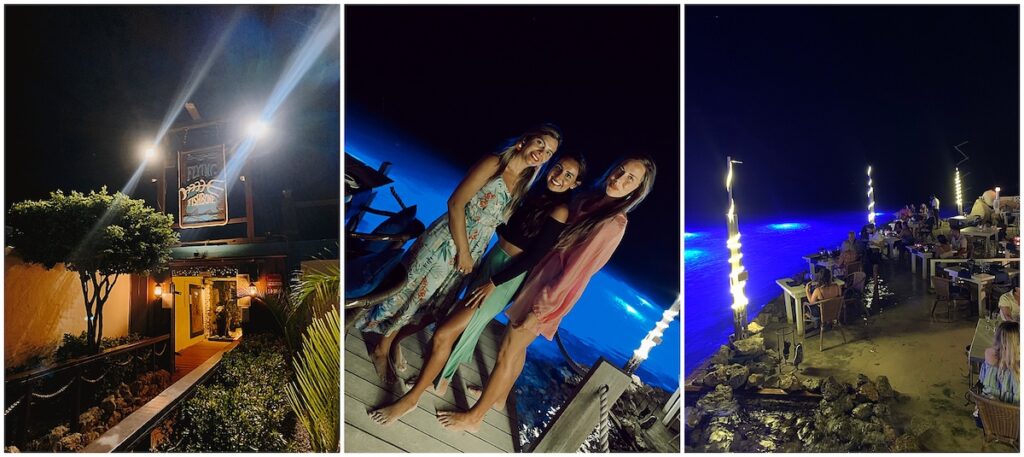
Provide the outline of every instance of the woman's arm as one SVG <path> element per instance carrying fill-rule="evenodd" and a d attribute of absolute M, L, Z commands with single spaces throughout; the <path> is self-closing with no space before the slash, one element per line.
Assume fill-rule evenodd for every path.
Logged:
<path fill-rule="evenodd" d="M 491 155 L 483 159 L 473 166 L 449 198 L 447 204 L 449 229 L 456 246 L 456 266 L 464 273 L 468 273 L 472 270 L 473 262 L 469 250 L 468 236 L 466 231 L 465 208 L 472 197 L 482 188 L 498 169 L 499 163 L 499 157 Z"/>
<path fill-rule="evenodd" d="M 538 264 L 543 257 L 550 253 L 557 243 L 561 234 L 566 226 L 565 222 L 568 218 L 568 208 L 564 204 L 558 206 L 551 211 L 539 233 L 529 247 L 498 273 L 492 276 L 491 281 L 494 285 L 500 285 L 528 271 Z"/>

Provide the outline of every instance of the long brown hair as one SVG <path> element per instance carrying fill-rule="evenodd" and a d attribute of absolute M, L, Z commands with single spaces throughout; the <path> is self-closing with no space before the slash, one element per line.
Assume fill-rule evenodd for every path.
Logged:
<path fill-rule="evenodd" d="M 549 160 L 547 164 L 538 174 L 543 181 L 535 184 L 530 190 L 525 198 L 523 210 L 528 211 L 524 216 L 525 222 L 522 235 L 528 238 L 532 238 L 540 232 L 552 209 L 558 205 L 569 202 L 573 193 L 572 189 L 561 193 L 554 193 L 548 190 L 546 184 L 546 176 L 554 166 L 563 160 L 570 159 L 578 163 L 578 170 L 575 181 L 583 181 L 586 171 L 586 161 L 582 154 L 575 152 L 566 152 Z M 525 202 L 529 202 L 531 207 L 527 208 Z"/>
<path fill-rule="evenodd" d="M 558 127 L 550 123 L 544 123 L 531 128 L 513 140 L 506 143 L 503 149 L 497 153 L 499 160 L 498 170 L 492 175 L 491 180 L 501 176 L 510 162 L 520 150 L 517 145 L 524 144 L 529 141 L 546 135 L 551 136 L 561 145 L 563 141 L 562 133 Z M 505 210 L 504 217 L 506 221 L 522 200 L 538 174 L 540 167 L 526 167 L 520 174 L 516 184 L 510 191 L 511 199 Z"/>
<path fill-rule="evenodd" d="M 578 196 L 574 204 L 580 209 L 584 204 L 605 197 L 607 182 L 615 171 L 628 162 L 634 160 L 640 162 L 646 171 L 640 185 L 635 190 L 611 204 L 586 214 L 579 219 L 572 221 L 572 225 L 561 236 L 555 249 L 564 250 L 586 239 L 594 228 L 603 221 L 619 214 L 625 214 L 630 212 L 634 209 L 646 198 L 654 184 L 656 173 L 656 166 L 652 158 L 645 155 L 630 155 L 613 164 L 603 176 L 586 192 Z"/>
<path fill-rule="evenodd" d="M 1012 370 L 1019 380 L 1020 372 L 1019 347 L 1020 343 L 1019 332 L 1019 323 L 1010 321 L 1006 321 L 1001 323 L 997 328 L 993 345 L 996 349 L 998 357 L 998 368 L 1006 370 Z"/>

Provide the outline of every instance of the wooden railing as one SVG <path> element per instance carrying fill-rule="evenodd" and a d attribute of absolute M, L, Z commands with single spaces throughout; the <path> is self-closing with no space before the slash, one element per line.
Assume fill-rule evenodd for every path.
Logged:
<path fill-rule="evenodd" d="M 111 348 L 100 353 L 67 361 L 51 366 L 28 371 L 5 377 L 4 383 L 6 403 L 4 409 L 6 436 L 14 438 L 14 444 L 23 449 L 29 440 L 36 402 L 44 401 L 53 402 L 57 401 L 70 402 L 65 408 L 52 408 L 51 413 L 65 413 L 73 432 L 79 431 L 79 416 L 83 411 L 82 399 L 84 390 L 90 385 L 99 383 L 115 366 L 126 366 L 135 361 L 147 362 L 150 370 L 160 367 L 172 372 L 174 352 L 169 334 Z M 42 392 L 43 382 L 59 386 L 47 392 Z M 86 375 L 88 369 L 102 367 L 99 374 Z M 150 349 L 147 354 L 139 355 L 146 348 Z M 115 360 L 126 355 L 124 360 Z"/>

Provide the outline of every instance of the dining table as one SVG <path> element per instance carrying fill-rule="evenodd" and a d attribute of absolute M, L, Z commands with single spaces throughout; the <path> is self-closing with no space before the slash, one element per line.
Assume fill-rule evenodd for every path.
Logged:
<path fill-rule="evenodd" d="M 800 306 L 803 298 L 806 298 L 806 283 L 794 284 L 792 278 L 784 278 L 776 280 L 776 282 L 784 292 L 784 303 L 786 311 L 786 315 L 788 323 L 796 323 L 796 327 L 797 335 L 804 336 L 804 324 L 803 317 Z M 833 281 L 841 287 L 845 286 L 845 281 L 834 277 Z"/>
<path fill-rule="evenodd" d="M 953 278 L 973 285 L 977 289 L 978 305 L 978 315 L 984 317 L 987 313 L 987 286 L 995 280 L 995 276 L 985 273 L 972 273 L 969 278 L 960 276 L 960 269 L 954 268 L 945 268 L 945 271 Z M 1019 270 L 1009 268 L 1005 270 L 1010 278 L 1019 276 Z"/>

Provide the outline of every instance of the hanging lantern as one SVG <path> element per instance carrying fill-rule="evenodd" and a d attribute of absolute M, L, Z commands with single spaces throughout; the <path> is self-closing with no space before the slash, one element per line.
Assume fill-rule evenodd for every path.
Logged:
<path fill-rule="evenodd" d="M 163 293 L 162 283 L 157 283 L 154 290 L 155 292 L 155 296 L 158 297 L 162 297 Z"/>

